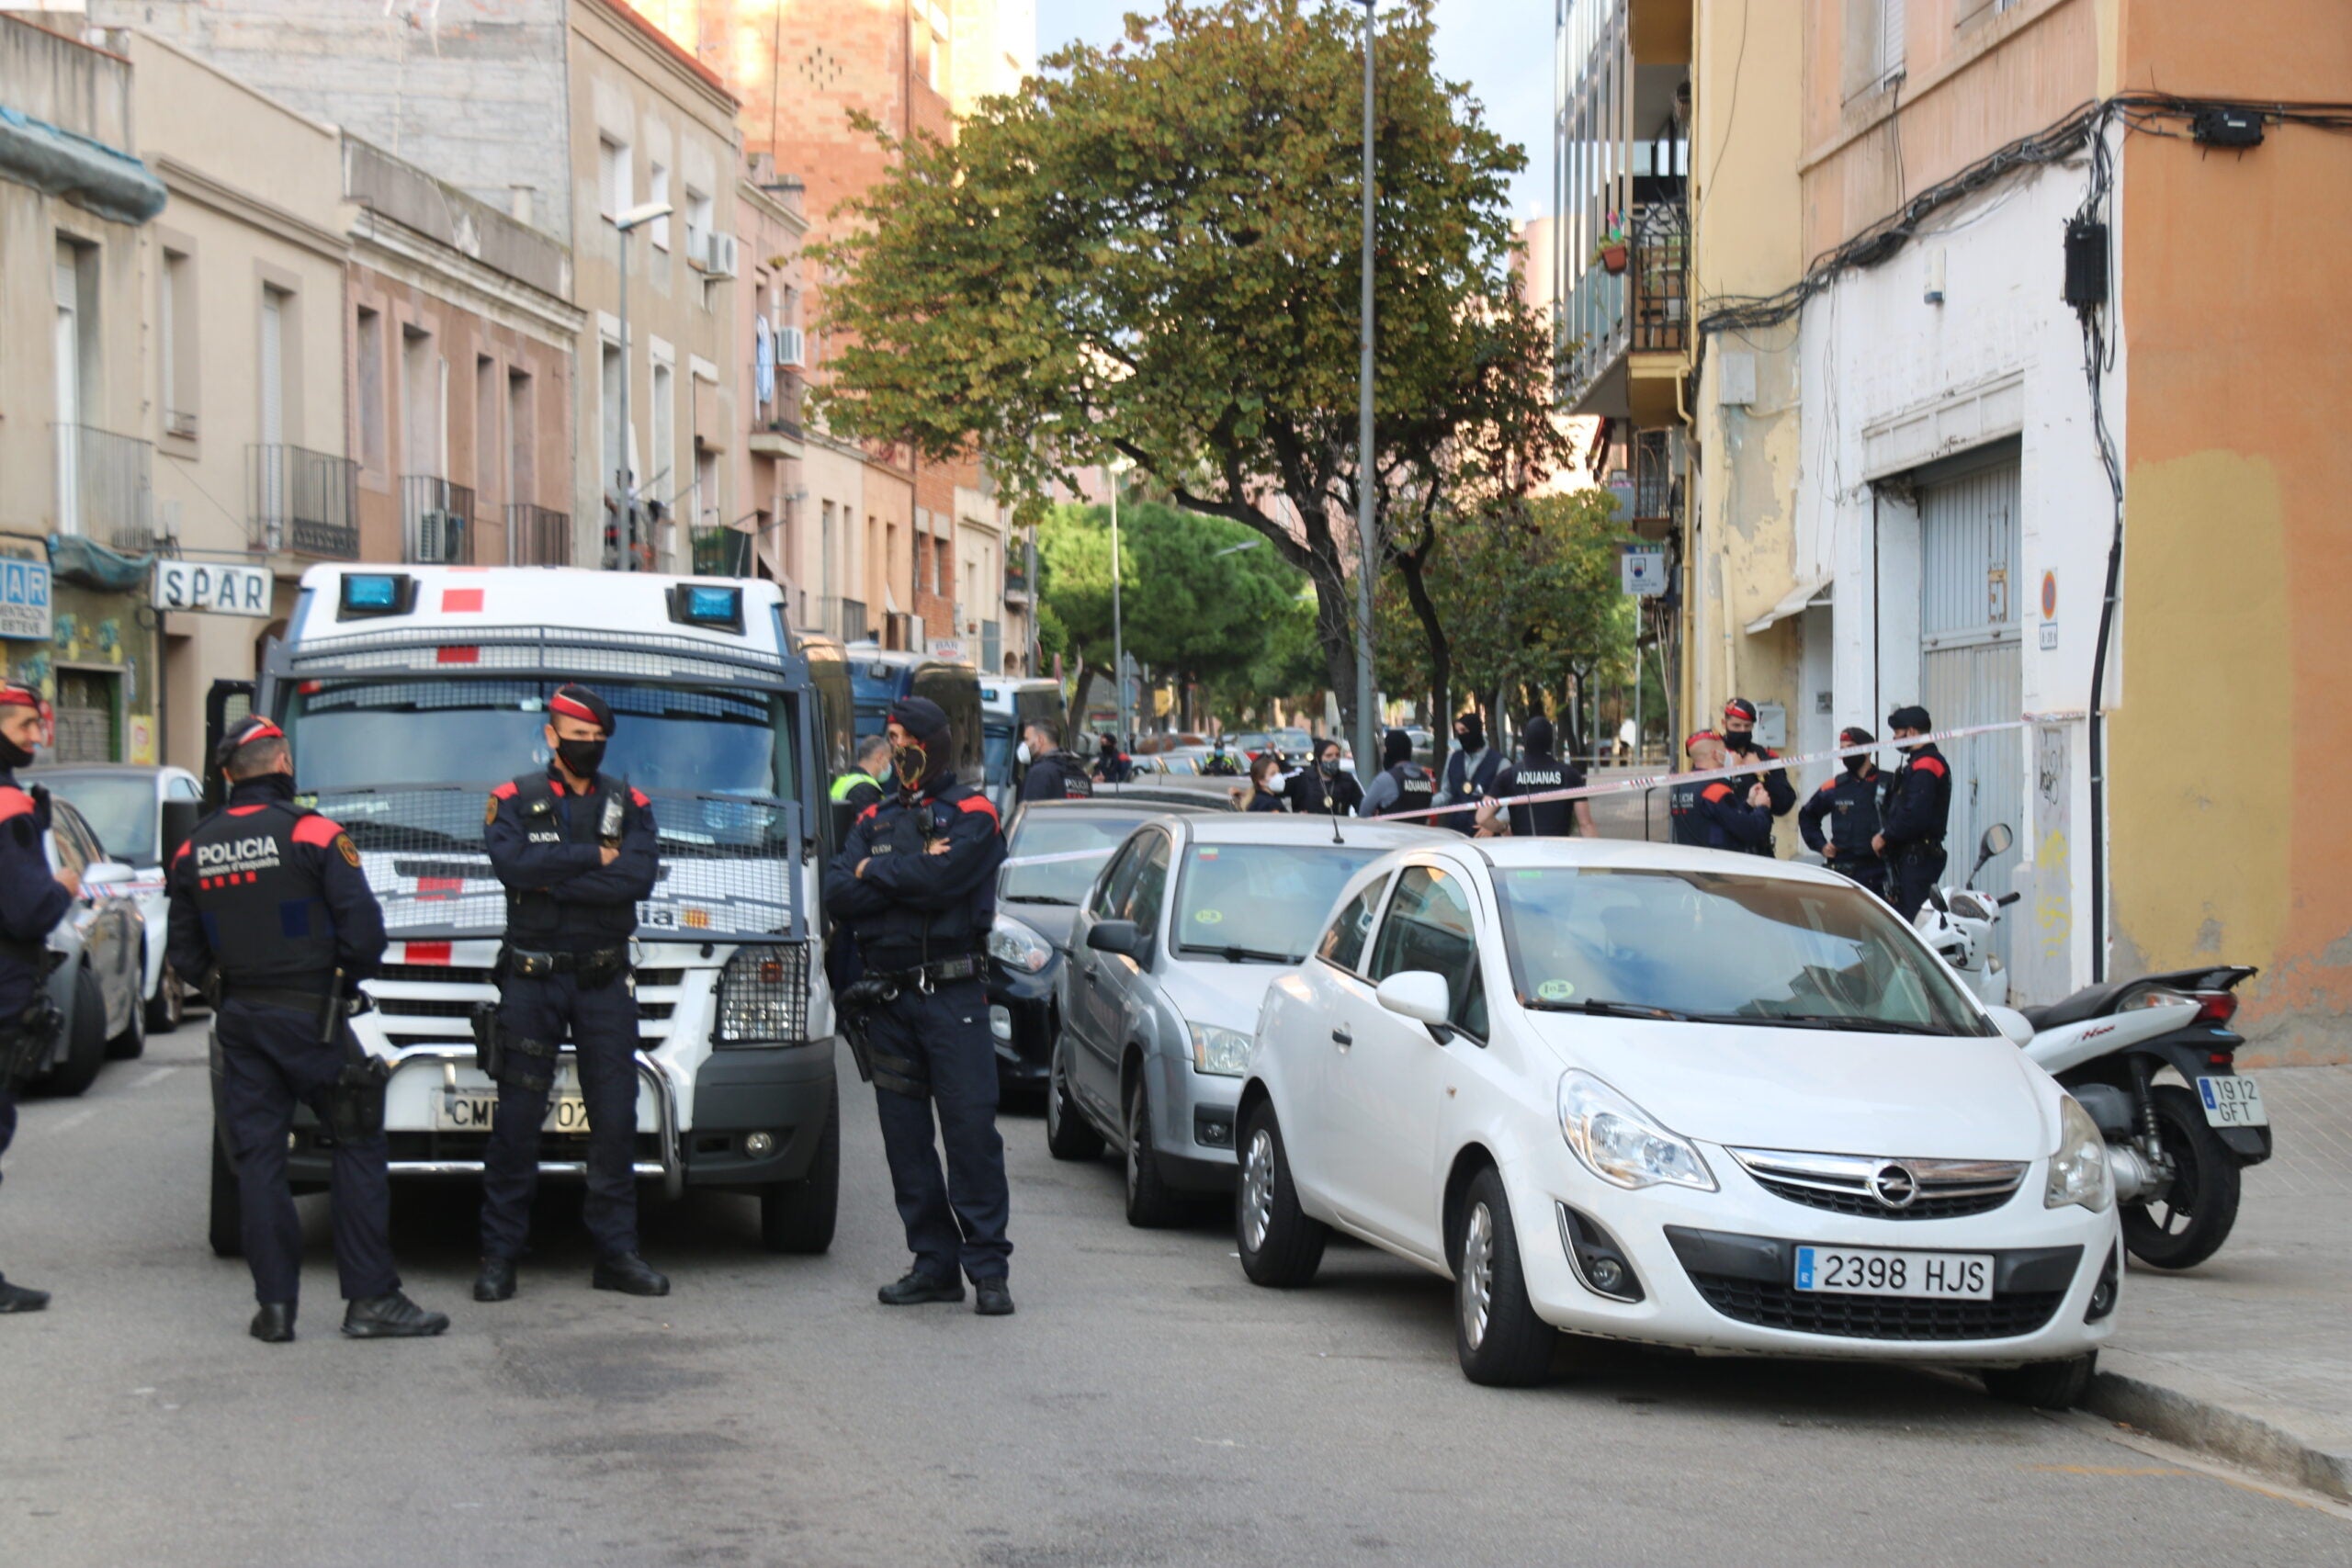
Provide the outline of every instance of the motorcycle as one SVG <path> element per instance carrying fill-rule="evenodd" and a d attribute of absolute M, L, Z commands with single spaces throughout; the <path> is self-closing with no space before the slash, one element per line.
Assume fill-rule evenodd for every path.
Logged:
<path fill-rule="evenodd" d="M 2249 966 L 2218 965 L 2152 975 L 2086 987 L 2052 1005 L 2017 1010 L 2033 1032 L 2022 1048 L 2081 1103 L 2105 1138 L 2126 1247 L 2136 1259 L 2154 1267 L 2180 1270 L 2204 1261 L 2222 1246 L 2235 1223 L 2243 1168 L 2271 1157 L 2272 1134 L 2257 1082 L 2233 1067 L 2243 1039 L 2229 1028 L 2237 1006 L 2234 989 L 2257 972 Z M 1936 889 L 1915 928 L 1987 1006 L 2007 1008 L 2009 980 L 1989 942 L 2001 909 L 2018 901 L 2018 892 L 1996 897 L 1968 886 L 1986 863 L 2014 841 L 2008 826 L 1996 823 L 1984 833 L 1977 861 L 1962 886 Z M 2180 1082 L 2154 1081 L 2168 1067 Z"/>

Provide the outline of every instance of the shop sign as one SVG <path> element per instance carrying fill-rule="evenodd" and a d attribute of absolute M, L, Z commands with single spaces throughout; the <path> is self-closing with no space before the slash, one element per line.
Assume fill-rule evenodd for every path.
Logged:
<path fill-rule="evenodd" d="M 0 637 L 48 642 L 53 636 L 51 567 L 45 562 L 18 558 L 0 558 Z"/>

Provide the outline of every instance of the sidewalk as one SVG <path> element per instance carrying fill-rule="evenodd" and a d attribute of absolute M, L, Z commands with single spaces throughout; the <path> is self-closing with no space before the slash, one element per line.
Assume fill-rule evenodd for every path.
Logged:
<path fill-rule="evenodd" d="M 2215 1258 L 2177 1276 L 2135 1267 L 2127 1276 L 2120 1325 L 2086 1406 L 2098 1414 L 2312 1491 L 2352 1502 L 2352 1065 L 2257 1071 L 2275 1129 L 2277 1155 L 2245 1173 L 2243 1202 L 2235 1230 Z"/>

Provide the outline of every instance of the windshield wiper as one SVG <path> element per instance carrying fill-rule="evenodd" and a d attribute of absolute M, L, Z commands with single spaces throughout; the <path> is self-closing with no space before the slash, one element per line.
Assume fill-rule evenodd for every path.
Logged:
<path fill-rule="evenodd" d="M 1521 1002 L 1530 1010 L 1584 1013 L 1596 1016 L 1656 1020 L 1674 1021 L 1690 1021 L 1691 1016 L 1660 1007 L 1596 998 L 1577 1000 L 1550 1000 L 1539 998 Z"/>
<path fill-rule="evenodd" d="M 1067 907 L 1075 907 L 1075 899 L 1043 894 L 1006 894 L 1001 897 L 1005 902 Z"/>
<path fill-rule="evenodd" d="M 1210 953 L 1223 956 L 1229 963 L 1237 964 L 1247 962 L 1267 962 L 1286 964 L 1299 962 L 1295 955 L 1232 945 L 1221 946 L 1188 943 L 1180 945 L 1180 952 Z"/>
<path fill-rule="evenodd" d="M 1781 1025 L 1850 1032 L 1916 1034 L 1948 1038 L 1948 1032 L 1928 1025 L 1901 1021 L 1889 1021 L 1848 1014 L 1791 1013 L 1736 1013 L 1708 1016 L 1705 1021 L 1758 1026 Z"/>

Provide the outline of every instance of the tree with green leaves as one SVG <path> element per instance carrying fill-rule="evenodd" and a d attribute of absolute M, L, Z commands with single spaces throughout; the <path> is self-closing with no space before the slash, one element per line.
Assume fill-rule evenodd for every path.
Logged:
<path fill-rule="evenodd" d="M 1312 585 L 1324 678 L 1354 720 L 1353 579 L 1358 486 L 1368 485 L 1400 567 L 1430 547 L 1430 521 L 1457 491 L 1485 492 L 1549 468 L 1558 438 L 1550 420 L 1549 328 L 1514 289 L 1507 183 L 1526 156 L 1492 132 L 1465 86 L 1441 79 L 1431 52 L 1433 0 L 1397 0 L 1385 14 L 1376 49 L 1376 452 L 1366 465 L 1357 434 L 1363 62 L 1361 12 L 1337 0 L 1166 0 L 1156 16 L 1129 17 L 1125 40 L 1104 51 L 1076 44 L 1048 58 L 1017 95 L 986 101 L 949 141 L 882 138 L 897 155 L 891 174 L 845 207 L 845 233 L 819 254 L 836 278 L 828 294 L 829 377 L 820 406 L 836 432 L 910 446 L 939 461 L 976 449 L 1013 490 L 1034 496 L 1118 455 L 1182 508 L 1254 529 Z"/>

